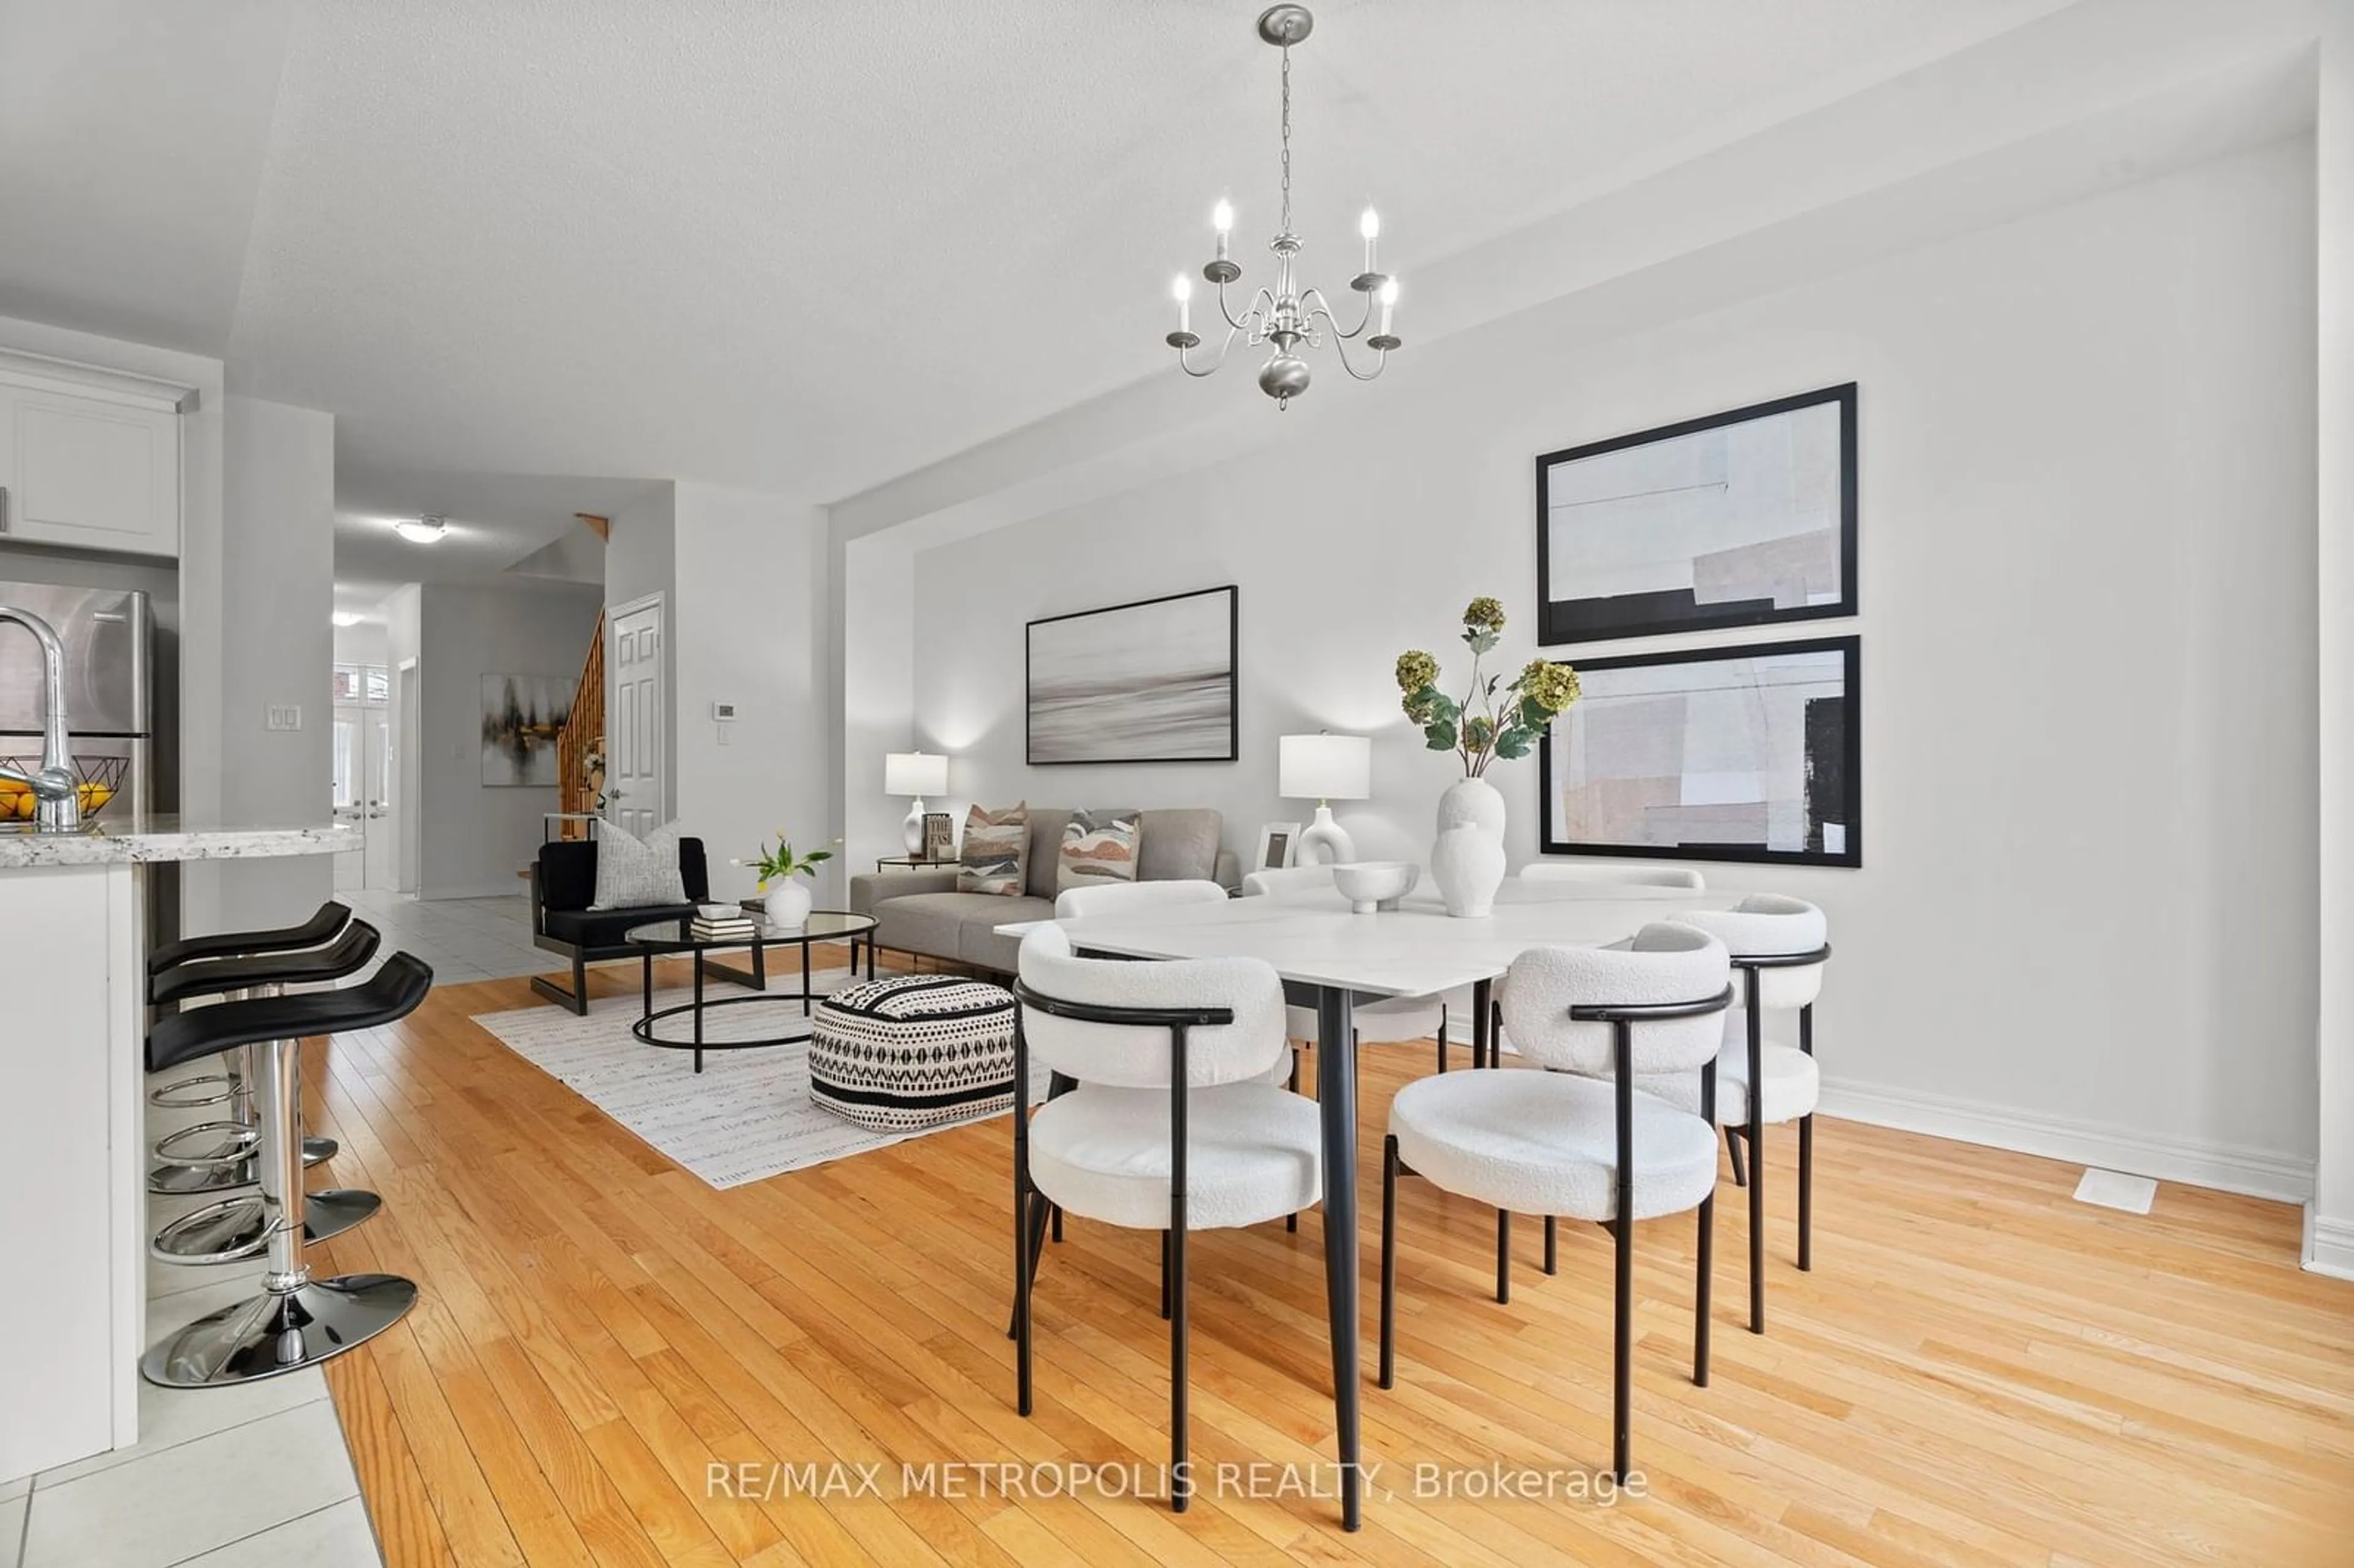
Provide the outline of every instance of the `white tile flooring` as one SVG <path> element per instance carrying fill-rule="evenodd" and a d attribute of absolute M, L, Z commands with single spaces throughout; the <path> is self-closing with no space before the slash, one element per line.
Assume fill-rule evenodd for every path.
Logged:
<path fill-rule="evenodd" d="M 385 890 L 340 891 L 334 895 L 382 932 L 382 951 L 408 950 L 433 969 L 438 982 L 457 983 L 538 973 L 556 975 L 567 968 L 564 958 L 532 945 L 527 898 L 520 889 L 512 896 L 428 901 Z"/>

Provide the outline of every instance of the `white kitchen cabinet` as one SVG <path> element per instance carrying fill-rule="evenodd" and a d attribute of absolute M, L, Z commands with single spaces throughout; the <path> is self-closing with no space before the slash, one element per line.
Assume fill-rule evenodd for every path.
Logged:
<path fill-rule="evenodd" d="M 180 550 L 180 416 L 176 406 L 163 397 L 69 389 L 35 378 L 19 379 L 0 368 L 0 539 L 175 557 Z"/>

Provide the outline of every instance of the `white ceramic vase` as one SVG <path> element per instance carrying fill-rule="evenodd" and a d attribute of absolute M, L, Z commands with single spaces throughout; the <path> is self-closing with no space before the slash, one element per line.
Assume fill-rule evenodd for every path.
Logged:
<path fill-rule="evenodd" d="M 763 885 L 764 907 L 769 925 L 787 928 L 799 928 L 806 925 L 813 903 L 811 890 L 800 878 L 789 876 L 773 880 Z"/>
<path fill-rule="evenodd" d="M 1449 787 L 1440 799 L 1437 817 L 1438 832 L 1431 855 L 1432 875 L 1448 914 L 1459 917 L 1486 917 L 1491 913 L 1494 896 L 1504 877 L 1507 867 L 1503 841 L 1507 810 L 1501 794 L 1482 779 L 1467 778 Z"/>

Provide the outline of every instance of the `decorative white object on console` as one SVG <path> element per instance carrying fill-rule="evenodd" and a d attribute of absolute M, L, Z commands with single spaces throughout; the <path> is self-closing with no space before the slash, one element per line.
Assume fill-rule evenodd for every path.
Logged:
<path fill-rule="evenodd" d="M 885 754 L 885 793 L 914 797 L 912 808 L 903 823 L 904 844 L 908 856 L 921 856 L 924 852 L 925 796 L 944 796 L 948 788 L 948 759 L 944 755 L 917 752 Z"/>
<path fill-rule="evenodd" d="M 1286 798 L 1317 800 L 1315 821 L 1299 835 L 1294 861 L 1298 864 L 1341 863 L 1356 859 L 1353 840 L 1333 819 L 1329 801 L 1363 800 L 1370 795 L 1371 741 L 1368 737 L 1323 734 L 1282 736 L 1278 744 L 1278 792 Z"/>

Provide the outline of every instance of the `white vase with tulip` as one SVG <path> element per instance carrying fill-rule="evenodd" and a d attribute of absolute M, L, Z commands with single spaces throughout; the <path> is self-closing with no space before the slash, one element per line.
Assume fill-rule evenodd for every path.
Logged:
<path fill-rule="evenodd" d="M 758 877 L 758 891 L 766 923 L 771 927 L 797 930 L 806 926 L 814 901 L 808 882 L 818 874 L 818 866 L 832 858 L 830 848 L 798 854 L 780 831 L 774 849 L 764 843 L 758 857 L 748 862 L 738 859 L 732 863 L 750 866 Z"/>
<path fill-rule="evenodd" d="M 1508 868 L 1503 842 L 1507 813 L 1502 795 L 1483 777 L 1492 760 L 1525 758 L 1542 737 L 1553 716 L 1577 699 L 1578 679 L 1570 666 L 1535 659 L 1507 684 L 1500 675 L 1482 675 L 1481 661 L 1498 643 L 1506 620 L 1500 601 L 1484 596 L 1465 609 L 1462 640 L 1474 652 L 1469 689 L 1459 702 L 1437 689 L 1440 668 L 1434 655 L 1416 649 L 1399 656 L 1395 671 L 1405 713 L 1424 729 L 1429 749 L 1456 752 L 1466 775 L 1440 797 L 1431 862 L 1432 876 L 1449 916 L 1470 918 L 1487 917 Z"/>

